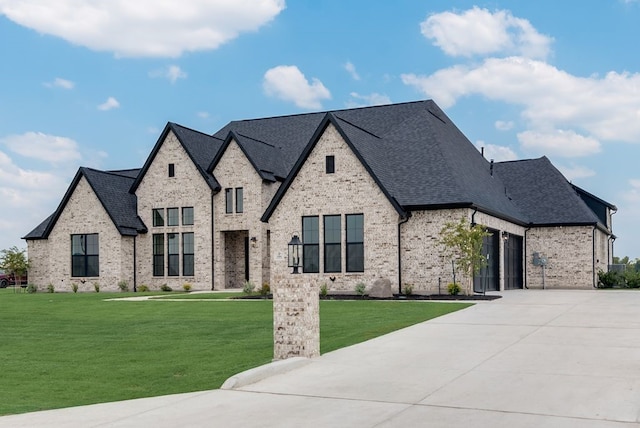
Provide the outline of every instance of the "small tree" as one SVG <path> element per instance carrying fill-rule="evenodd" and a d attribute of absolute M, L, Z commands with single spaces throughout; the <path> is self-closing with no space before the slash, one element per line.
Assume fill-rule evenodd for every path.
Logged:
<path fill-rule="evenodd" d="M 16 283 L 21 280 L 19 279 L 25 276 L 29 267 L 29 263 L 25 254 L 27 250 L 20 250 L 15 246 L 8 249 L 5 249 L 0 252 L 0 268 L 9 274 L 14 276 Z"/>
<path fill-rule="evenodd" d="M 490 235 L 482 225 L 477 225 L 469 226 L 468 220 L 463 217 L 457 223 L 451 222 L 446 223 L 440 232 L 440 243 L 444 248 L 444 254 L 452 260 L 452 265 L 466 278 L 465 294 L 471 294 L 473 276 L 478 273 L 482 267 L 486 266 L 487 262 L 482 253 L 483 238 Z"/>

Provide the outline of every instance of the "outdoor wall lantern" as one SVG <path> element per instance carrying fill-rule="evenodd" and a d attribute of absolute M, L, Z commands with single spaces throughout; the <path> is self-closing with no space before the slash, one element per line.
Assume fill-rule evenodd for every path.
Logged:
<path fill-rule="evenodd" d="M 506 231 L 502 231 L 501 238 L 502 236 L 502 240 L 506 242 L 509 238 L 509 233 Z"/>
<path fill-rule="evenodd" d="M 293 268 L 292 274 L 299 274 L 298 269 L 300 265 L 301 254 L 302 250 L 302 243 L 299 238 L 297 234 L 294 234 L 291 240 L 288 244 L 288 266 Z"/>

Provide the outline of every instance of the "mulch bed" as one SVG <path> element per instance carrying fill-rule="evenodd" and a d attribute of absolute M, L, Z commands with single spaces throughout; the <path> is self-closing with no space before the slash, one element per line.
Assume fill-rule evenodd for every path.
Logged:
<path fill-rule="evenodd" d="M 422 295 L 416 294 L 408 295 L 399 295 L 395 293 L 393 297 L 385 298 L 376 298 L 365 295 L 363 296 L 352 294 L 330 294 L 326 296 L 320 296 L 320 300 L 396 300 L 400 301 L 405 300 L 423 300 L 456 301 L 460 300 L 469 301 L 479 300 L 482 301 L 488 301 L 501 298 L 501 295 L 482 295 L 478 294 L 469 296 L 463 295 Z M 264 296 L 254 296 L 242 296 L 234 297 L 234 299 L 265 299 Z M 273 299 L 271 294 L 266 297 L 266 299 Z"/>

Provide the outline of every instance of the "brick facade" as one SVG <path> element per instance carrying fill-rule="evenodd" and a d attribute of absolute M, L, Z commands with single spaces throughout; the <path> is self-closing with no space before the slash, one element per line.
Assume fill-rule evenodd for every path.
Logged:
<path fill-rule="evenodd" d="M 28 242 L 29 258 L 32 264 L 29 273 L 29 282 L 44 290 L 49 284 L 53 285 L 56 291 L 72 291 L 72 283 L 78 284 L 78 291 L 94 291 L 94 283 L 99 283 L 101 291 L 119 291 L 118 282 L 125 281 L 131 286 L 133 282 L 133 237 L 122 237 L 86 179 L 82 177 L 53 228 L 47 240 L 33 240 Z M 71 238 L 72 234 L 98 234 L 99 250 L 99 277 L 72 277 L 71 268 Z"/>
<path fill-rule="evenodd" d="M 212 191 L 182 146 L 173 132 L 169 132 L 141 181 L 136 191 L 138 203 L 138 214 L 148 229 L 148 233 L 139 235 L 136 239 L 137 261 L 137 284 L 147 286 L 152 289 L 159 289 L 161 285 L 166 284 L 176 290 L 181 290 L 184 283 L 192 284 L 194 290 L 211 290 L 214 284 L 211 267 L 212 253 Z M 180 233 L 179 276 L 167 276 L 168 257 L 166 237 L 168 233 Z M 182 234 L 186 232 L 194 232 L 194 264 L 195 276 L 184 276 L 182 262 Z M 179 208 L 179 226 L 167 226 L 159 227 L 153 227 L 152 210 L 158 208 L 166 210 L 166 208 Z M 164 250 L 164 276 L 153 276 L 153 234 L 161 234 L 165 235 Z M 194 224 L 187 226 L 182 224 L 182 207 L 194 207 Z M 174 164 L 175 177 L 169 177 L 168 164 Z"/>
<path fill-rule="evenodd" d="M 330 124 L 317 143 L 269 220 L 271 235 L 271 283 L 275 285 L 291 277 L 291 268 L 287 267 L 287 244 L 295 233 L 301 237 L 302 216 L 319 216 L 320 255 L 319 273 L 302 273 L 298 281 L 314 284 L 318 288 L 325 283 L 329 290 L 340 290 L 353 291 L 356 285 L 362 282 L 369 287 L 376 279 L 387 278 L 397 286 L 398 259 L 397 254 L 397 225 L 400 219 L 398 214 L 370 175 L 334 127 Z M 346 258 L 345 214 L 364 214 L 364 273 L 347 273 L 345 268 Z M 341 215 L 341 252 L 342 268 L 340 273 L 324 273 L 323 248 L 323 215 Z M 325 156 L 335 156 L 335 173 L 329 174 L 325 172 Z"/>

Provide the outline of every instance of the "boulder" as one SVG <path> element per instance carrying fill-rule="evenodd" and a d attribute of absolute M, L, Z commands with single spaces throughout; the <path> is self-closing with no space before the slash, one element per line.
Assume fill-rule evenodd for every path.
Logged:
<path fill-rule="evenodd" d="M 391 281 L 387 278 L 382 278 L 375 281 L 372 286 L 368 294 L 370 297 L 379 298 L 386 298 L 393 297 L 391 286 Z"/>

